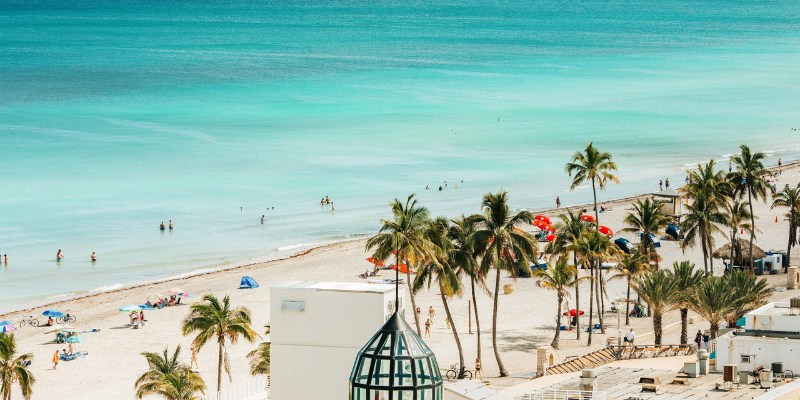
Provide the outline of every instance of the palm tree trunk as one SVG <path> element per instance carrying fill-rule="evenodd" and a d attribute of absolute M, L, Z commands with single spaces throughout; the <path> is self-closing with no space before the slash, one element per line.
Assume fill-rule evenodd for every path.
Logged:
<path fill-rule="evenodd" d="M 557 320 L 555 335 L 551 345 L 555 349 L 559 348 L 560 337 L 561 317 L 561 308 L 563 300 L 563 296 L 559 293 L 558 297 Z"/>
<path fill-rule="evenodd" d="M 477 304 L 476 299 L 475 284 L 475 280 L 473 276 L 471 279 L 471 288 L 472 300 L 475 317 L 476 326 L 477 342 L 477 359 L 481 360 L 482 355 L 481 348 L 481 335 Z"/>
<path fill-rule="evenodd" d="M 580 324 L 580 301 L 579 280 L 580 268 L 578 267 L 576 254 L 573 251 L 573 264 L 576 268 L 576 272 L 575 299 L 575 306 L 576 314 L 575 318 L 576 320 L 576 340 L 580 340 L 581 335 Z"/>
<path fill-rule="evenodd" d="M 630 276 L 628 276 L 627 281 L 627 289 L 626 314 L 625 325 L 628 326 L 630 325 L 629 321 L 630 311 L 630 301 L 631 303 L 630 294 L 631 289 L 630 282 Z"/>
<path fill-rule="evenodd" d="M 450 326 L 452 330 L 455 342 L 458 350 L 459 356 L 459 363 L 460 367 L 459 372 L 459 378 L 463 378 L 463 372 L 465 367 L 463 350 L 457 330 L 455 322 L 452 317 L 447 300 L 444 293 L 444 289 L 440 282 L 440 295 L 446 314 L 446 316 L 450 322 Z"/>
<path fill-rule="evenodd" d="M 497 323 L 499 294 L 500 274 L 499 264 L 496 268 L 496 280 L 494 297 L 493 314 L 492 338 L 493 348 L 496 359 L 500 373 L 500 377 L 505 377 L 509 375 L 505 368 L 500 357 L 497 345 Z"/>
<path fill-rule="evenodd" d="M 734 250 L 736 239 L 736 226 L 734 226 L 732 231 L 731 240 L 731 252 L 730 263 L 731 269 L 730 267 L 731 272 L 733 271 L 734 259 Z M 727 274 L 727 270 L 726 268 L 726 272 Z"/>
<path fill-rule="evenodd" d="M 713 322 L 711 325 L 710 323 L 710 339 L 712 340 L 717 338 L 717 336 L 719 328 L 719 323 L 714 324 Z"/>
<path fill-rule="evenodd" d="M 713 253 L 712 255 L 713 247 L 711 242 L 712 238 L 710 234 L 707 239 L 708 239 L 707 243 L 707 247 L 709 254 L 709 269 L 712 275 L 713 275 L 714 271 L 713 260 Z"/>
<path fill-rule="evenodd" d="M 688 308 L 680 308 L 681 320 L 681 329 L 680 344 L 685 346 L 688 342 L 688 332 L 687 334 L 688 326 Z"/>
<path fill-rule="evenodd" d="M 407 285 L 409 290 L 410 298 L 412 305 L 412 313 L 414 316 L 415 323 L 417 332 L 420 337 L 422 336 L 420 326 L 419 316 L 416 311 L 417 307 L 416 305 L 415 296 L 414 292 L 412 288 L 413 287 L 411 279 L 411 268 L 406 259 L 405 263 L 407 267 L 406 275 L 407 281 Z M 399 272 L 400 267 L 399 262 L 396 266 Z M 399 304 L 397 306 L 399 309 Z"/>
<path fill-rule="evenodd" d="M 217 392 L 221 391 L 222 374 L 223 364 L 224 341 L 224 338 L 218 338 L 219 344 L 218 363 Z"/>
<path fill-rule="evenodd" d="M 701 248 L 703 256 L 704 267 L 704 271 L 707 276 L 709 274 L 708 263 L 708 255 L 707 242 L 705 236 L 705 230 L 701 228 L 699 231 L 701 239 Z"/>
<path fill-rule="evenodd" d="M 599 211 L 597 205 L 596 189 L 595 182 L 595 178 L 592 179 L 593 199 L 596 226 L 599 226 Z"/>
<path fill-rule="evenodd" d="M 655 341 L 655 346 L 660 346 L 662 342 L 662 316 L 660 311 L 653 312 L 653 322 Z"/>
<path fill-rule="evenodd" d="M 793 234 L 795 230 L 794 224 L 790 221 L 789 234 L 786 257 L 787 257 L 787 264 L 788 266 L 789 259 L 789 255 L 791 251 L 792 245 L 795 238 Z M 794 217 L 790 215 L 790 218 L 794 218 Z"/>
<path fill-rule="evenodd" d="M 599 322 L 601 326 L 601 333 L 605 335 L 605 327 L 604 320 L 605 306 L 604 301 L 606 293 L 605 292 L 606 290 L 602 275 L 602 261 L 598 268 L 598 282 L 599 302 Z"/>
<path fill-rule="evenodd" d="M 594 282 L 590 282 L 590 295 L 589 297 L 590 301 L 589 308 L 588 335 L 588 339 L 587 346 L 591 346 L 592 342 L 593 331 L 592 326 L 593 328 L 593 315 L 594 293 L 594 289 L 595 285 Z M 594 280 L 593 262 L 590 266 L 590 274 Z"/>
<path fill-rule="evenodd" d="M 753 213 L 752 195 L 751 186 L 750 188 L 751 183 L 748 181 L 748 198 L 751 217 L 751 228 L 749 245 L 750 255 L 750 269 L 752 274 L 754 269 L 753 249 L 753 245 L 755 234 L 756 229 L 754 220 L 755 216 Z"/>

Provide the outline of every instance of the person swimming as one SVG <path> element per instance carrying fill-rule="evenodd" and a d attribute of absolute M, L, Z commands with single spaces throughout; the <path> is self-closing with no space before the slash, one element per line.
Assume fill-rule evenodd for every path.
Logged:
<path fill-rule="evenodd" d="M 161 231 L 165 231 L 166 228 L 164 223 L 163 220 L 160 224 L 160 229 Z"/>

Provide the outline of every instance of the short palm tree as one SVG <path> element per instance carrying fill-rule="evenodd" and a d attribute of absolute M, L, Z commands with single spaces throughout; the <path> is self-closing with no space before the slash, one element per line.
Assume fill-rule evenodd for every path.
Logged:
<path fill-rule="evenodd" d="M 420 265 L 413 286 L 415 292 L 426 286 L 429 288 L 435 282 L 439 288 L 439 292 L 445 311 L 447 319 L 451 321 L 450 325 L 459 354 L 459 377 L 463 377 L 465 369 L 463 349 L 460 340 L 449 306 L 447 298 L 462 294 L 462 286 L 454 247 L 449 234 L 450 229 L 448 220 L 440 216 L 430 222 L 425 234 L 428 240 L 440 249 L 440 257 L 431 259 Z"/>
<path fill-rule="evenodd" d="M 557 234 L 555 239 L 549 246 L 550 253 L 565 256 L 572 252 L 573 260 L 573 265 L 576 266 L 575 272 L 576 276 L 575 295 L 575 308 L 577 315 L 580 315 L 580 270 L 578 267 L 578 256 L 576 252 L 576 244 L 589 228 L 589 224 L 580 219 L 580 214 L 568 209 L 566 213 L 559 215 L 560 222 L 557 222 L 556 229 Z M 580 318 L 576 318 L 576 339 L 579 340 L 581 335 Z"/>
<path fill-rule="evenodd" d="M 210 340 L 216 341 L 218 348 L 218 360 L 217 391 L 221 390 L 223 367 L 231 382 L 230 362 L 226 348 L 226 341 L 236 345 L 240 337 L 252 343 L 258 336 L 251 327 L 251 313 L 246 307 L 231 307 L 230 299 L 227 295 L 220 301 L 214 294 L 208 294 L 203 297 L 203 302 L 192 304 L 190 313 L 183 322 L 182 331 L 184 336 L 196 333 L 192 343 L 199 350 Z"/>
<path fill-rule="evenodd" d="M 684 234 L 684 239 L 681 244 L 681 248 L 692 247 L 699 241 L 701 246 L 703 257 L 704 269 L 707 275 L 713 270 L 713 258 L 711 254 L 715 241 L 714 236 L 717 234 L 726 235 L 720 227 L 728 225 L 728 220 L 724 212 L 722 212 L 713 197 L 704 193 L 698 193 L 694 198 L 694 203 L 687 205 L 687 212 L 681 224 L 681 230 Z M 709 260 L 711 263 L 709 269 Z"/>
<path fill-rule="evenodd" d="M 470 279 L 470 288 L 472 300 L 472 304 L 475 317 L 476 329 L 477 351 L 477 359 L 482 360 L 480 319 L 477 305 L 476 286 L 491 296 L 491 293 L 488 288 L 486 278 L 490 270 L 484 267 L 479 261 L 479 255 L 482 253 L 483 249 L 470 242 L 470 237 L 476 230 L 476 222 L 479 217 L 474 215 L 469 217 L 462 215 L 461 217 L 451 221 L 452 223 L 449 234 L 454 246 L 452 257 L 459 267 Z"/>
<path fill-rule="evenodd" d="M 382 260 L 388 259 L 394 253 L 396 270 L 399 274 L 401 261 L 407 265 L 406 272 L 406 280 L 409 284 L 409 294 L 412 305 L 412 309 L 416 309 L 416 301 L 412 286 L 411 274 L 412 268 L 418 263 L 434 257 L 433 251 L 434 246 L 425 238 L 424 232 L 430 220 L 429 212 L 427 208 L 419 206 L 414 194 L 408 196 L 405 202 L 396 199 L 390 203 L 393 219 L 381 219 L 381 227 L 379 233 L 369 239 L 366 244 L 367 251 L 374 249 L 373 257 Z M 419 316 L 414 311 L 414 319 L 418 335 L 421 335 Z"/>
<path fill-rule="evenodd" d="M 751 215 L 749 209 L 749 203 L 740 201 L 734 196 L 729 198 L 726 203 L 724 213 L 727 215 L 728 225 L 731 229 L 731 256 L 730 258 L 732 266 L 735 259 L 735 254 L 738 244 L 736 238 L 738 230 L 750 232 L 752 228 L 751 222 Z"/>
<path fill-rule="evenodd" d="M 681 329 L 680 344 L 688 344 L 688 336 L 687 332 L 688 326 L 688 311 L 695 298 L 695 291 L 705 275 L 700 271 L 695 269 L 695 265 L 688 261 L 682 261 L 673 263 L 673 271 L 669 271 L 676 283 L 676 290 L 680 293 L 679 297 L 681 321 Z"/>
<path fill-rule="evenodd" d="M 797 231 L 800 224 L 800 182 L 796 186 L 791 187 L 787 184 L 783 189 L 775 195 L 771 208 L 780 207 L 784 207 L 788 209 L 785 215 L 786 219 L 789 223 L 788 241 L 786 257 L 788 262 L 791 252 L 792 247 L 798 243 Z"/>
<path fill-rule="evenodd" d="M 702 317 L 710 323 L 710 336 L 712 339 L 716 338 L 719 328 L 719 324 L 726 319 L 731 312 L 732 306 L 736 301 L 726 282 L 726 278 L 713 276 L 706 276 L 696 288 L 694 301 L 689 306 Z"/>
<path fill-rule="evenodd" d="M 654 202 L 649 198 L 637 200 L 633 206 L 633 211 L 625 216 L 624 223 L 628 226 L 621 231 L 632 232 L 641 232 L 641 243 L 647 255 L 656 251 L 655 245 L 650 235 L 657 235 L 661 228 L 666 225 L 667 221 L 666 217 L 660 213 L 658 204 Z"/>
<path fill-rule="evenodd" d="M 135 381 L 136 398 L 141 399 L 148 396 L 155 395 L 168 400 L 192 400 L 197 399 L 196 393 L 205 393 L 206 386 L 200 375 L 192 371 L 189 366 L 179 361 L 180 353 L 180 346 L 177 346 L 171 357 L 166 347 L 161 354 L 148 352 L 141 353 L 148 362 L 148 370 Z"/>
<path fill-rule="evenodd" d="M 766 280 L 762 278 L 758 278 L 754 275 L 743 271 L 736 271 L 727 275 L 725 280 L 729 290 L 736 301 L 732 303 L 730 313 L 727 318 L 730 326 L 735 326 L 736 321 L 747 313 L 765 304 L 774 292 L 774 288 L 768 285 Z"/>
<path fill-rule="evenodd" d="M 471 235 L 470 244 L 476 246 L 485 248 L 481 258 L 481 268 L 487 269 L 492 267 L 496 269 L 494 293 L 492 337 L 493 347 L 501 378 L 509 375 L 502 362 L 497 345 L 497 320 L 499 300 L 499 288 L 501 271 L 506 270 L 514 277 L 521 271 L 530 271 L 530 261 L 538 255 L 538 248 L 535 240 L 529 233 L 515 229 L 531 223 L 534 215 L 527 211 L 521 211 L 515 214 L 509 208 L 506 191 L 495 193 L 490 193 L 483 196 L 482 206 L 484 213 L 477 218 L 479 228 Z"/>
<path fill-rule="evenodd" d="M 618 184 L 619 180 L 612 172 L 617 170 L 617 166 L 610 153 L 600 151 L 590 142 L 586 147 L 584 152 L 576 152 L 573 156 L 572 162 L 566 164 L 565 169 L 569 176 L 573 178 L 570 189 L 573 190 L 585 182 L 590 181 L 592 185 L 593 195 L 593 202 L 595 214 L 595 220 L 599 225 L 599 215 L 596 192 L 598 184 L 601 189 L 605 189 L 608 179 Z"/>
<path fill-rule="evenodd" d="M 259 344 L 257 348 L 249 352 L 247 356 L 249 360 L 250 371 L 251 375 L 270 375 L 270 358 L 271 342 L 266 341 Z"/>
<path fill-rule="evenodd" d="M 532 277 L 536 280 L 538 286 L 556 292 L 558 304 L 557 308 L 555 336 L 551 344 L 554 349 L 559 349 L 561 320 L 562 313 L 561 311 L 563 300 L 570 296 L 569 289 L 575 286 L 579 282 L 576 278 L 576 266 L 568 264 L 568 258 L 561 256 L 547 270 L 537 269 Z M 589 276 L 577 279 L 589 279 Z"/>
<path fill-rule="evenodd" d="M 33 355 L 29 353 L 23 354 L 18 354 L 14 335 L 8 333 L 4 334 L 0 333 L 0 395 L 3 400 L 10 400 L 14 383 L 18 386 L 24 399 L 29 400 L 32 394 L 32 388 L 36 381 L 29 368 L 30 363 L 33 359 Z"/>
<path fill-rule="evenodd" d="M 638 252 L 631 254 L 627 254 L 622 258 L 617 266 L 619 273 L 611 278 L 625 278 L 627 286 L 626 303 L 626 312 L 625 325 L 629 327 L 630 323 L 631 284 L 631 283 L 650 270 L 650 264 L 646 255 L 640 252 Z"/>
<path fill-rule="evenodd" d="M 769 185 L 766 180 L 771 174 L 764 166 L 763 161 L 766 157 L 765 153 L 759 152 L 753 153 L 746 144 L 740 146 L 741 153 L 732 157 L 731 160 L 734 166 L 734 170 L 728 174 L 729 180 L 733 186 L 737 188 L 740 193 L 746 192 L 748 196 L 748 201 L 750 209 L 752 231 L 751 231 L 749 247 L 751 257 L 750 262 L 750 268 L 753 269 L 753 259 L 752 254 L 753 242 L 755 238 L 755 225 L 753 209 L 753 201 L 762 199 L 766 200 Z"/>
<path fill-rule="evenodd" d="M 634 289 L 645 302 L 651 307 L 653 319 L 653 324 L 655 340 L 655 345 L 658 346 L 662 344 L 662 320 L 665 313 L 674 309 L 680 304 L 680 293 L 676 288 L 677 284 L 667 271 L 661 270 L 655 270 L 644 275 L 635 281 L 633 285 Z"/>

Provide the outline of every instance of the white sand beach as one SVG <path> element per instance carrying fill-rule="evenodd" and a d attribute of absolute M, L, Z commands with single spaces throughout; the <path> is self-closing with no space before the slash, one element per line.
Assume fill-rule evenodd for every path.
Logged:
<path fill-rule="evenodd" d="M 74 325 L 81 331 L 97 328 L 99 332 L 83 334 L 85 342 L 75 345 L 76 350 L 89 352 L 88 358 L 59 363 L 57 370 L 53 370 L 50 361 L 54 351 L 66 347 L 51 343 L 54 334 L 45 334 L 45 327 L 19 329 L 16 334 L 20 351 L 33 353 L 35 358 L 31 369 L 37 379 L 33 399 L 65 398 L 64 393 L 80 393 L 80 399 L 133 398 L 133 382 L 146 368 L 146 363 L 140 352 L 161 352 L 165 346 L 182 345 L 187 363 L 191 338 L 182 336 L 179 327 L 190 309 L 186 304 L 144 313 L 149 323 L 142 329 L 131 329 L 126 314 L 117 310 L 126 303 L 142 304 L 152 294 L 178 287 L 195 295 L 195 302 L 204 294 L 230 295 L 234 305 L 244 305 L 252 311 L 253 325 L 261 334 L 269 319 L 269 287 L 294 280 L 362 282 L 357 275 L 369 267 L 364 239 L 319 247 L 286 259 L 118 290 L 0 315 L 0 319 L 8 319 L 16 323 L 26 315 L 33 315 L 44 321 L 40 314 L 46 308 L 55 308 L 76 315 L 78 319 Z M 556 305 L 555 295 L 537 287 L 533 279 L 516 279 L 504 276 L 500 285 L 514 282 L 517 288 L 511 295 L 500 295 L 500 313 L 498 323 L 498 342 L 503 359 L 512 376 L 536 370 L 534 347 L 551 343 Z M 430 338 L 425 339 L 437 355 L 441 367 L 445 368 L 458 360 L 451 332 L 445 327 L 444 312 L 436 290 L 424 290 L 418 294 L 418 305 L 425 310 L 432 305 L 437 311 Z M 767 204 L 755 203 L 759 232 L 756 244 L 764 249 L 786 250 L 787 223 L 780 216 L 785 210 L 770 210 Z M 491 297 L 479 292 L 484 375 L 494 386 L 506 386 L 520 379 L 513 378 L 496 379 L 498 372 L 491 346 Z M 467 334 L 467 307 L 469 296 L 452 299 L 454 322 L 461 336 L 468 367 L 472 369 L 476 351 L 474 334 Z M 661 265 L 668 266 L 675 261 L 688 259 L 702 268 L 700 247 L 683 251 L 675 241 L 663 241 L 659 252 L 663 258 Z M 250 379 L 245 355 L 257 345 L 243 342 L 229 348 L 235 384 Z M 601 222 L 615 230 L 621 229 L 632 199 L 605 202 L 606 212 L 601 215 Z M 216 373 L 217 348 L 209 344 L 199 352 L 200 373 L 213 390 Z M 562 348 L 558 353 L 559 359 L 588 352 L 585 333 L 580 343 L 574 339 L 574 332 L 564 332 L 561 338 Z M 665 318 L 665 342 L 677 342 L 677 310 Z M 779 189 L 786 183 L 794 184 L 800 180 L 800 168 L 786 166 L 778 182 Z M 652 329 L 651 318 L 632 319 L 632 326 L 644 342 Z M 241 275 L 253 276 L 261 285 L 258 290 L 238 290 Z M 608 294 L 615 297 L 624 292 L 624 281 L 609 282 Z M 616 335 L 616 316 L 610 313 L 606 317 L 608 336 Z M 768 277 L 775 286 L 785 285 L 785 274 Z M 605 336 L 596 334 L 592 348 L 604 347 L 606 340 Z M 792 293 L 778 291 L 775 296 L 780 299 L 790 297 Z M 689 329 L 707 329 L 707 323 L 698 323 Z M 393 272 L 384 270 L 379 277 L 393 277 Z M 723 246 L 726 242 L 720 236 L 715 247 Z M 555 216 L 558 212 L 551 210 L 545 214 Z M 715 267 L 720 268 L 722 263 L 717 259 Z M 475 199 L 477 213 L 480 199 Z M 621 234 L 631 239 L 634 234 Z"/>

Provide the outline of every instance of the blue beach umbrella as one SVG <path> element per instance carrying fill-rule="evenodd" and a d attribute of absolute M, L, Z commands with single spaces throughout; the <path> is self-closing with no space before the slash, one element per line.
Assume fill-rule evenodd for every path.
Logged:
<path fill-rule="evenodd" d="M 67 344 L 68 343 L 78 343 L 82 342 L 83 339 L 81 337 L 77 336 L 72 336 L 66 339 Z"/>
<path fill-rule="evenodd" d="M 139 305 L 138 307 L 142 310 L 155 310 L 155 308 L 151 306 L 145 304 L 143 305 Z"/>
<path fill-rule="evenodd" d="M 43 312 L 42 315 L 48 317 L 60 317 L 64 316 L 64 313 L 61 312 L 56 310 L 51 309 Z"/>
<path fill-rule="evenodd" d="M 3 320 L 1 321 L 0 322 L 0 326 L 8 325 L 12 325 L 12 322 L 8 320 Z"/>
<path fill-rule="evenodd" d="M 17 328 L 16 328 L 11 325 L 4 325 L 0 326 L 0 333 L 12 332 L 17 330 Z"/>

